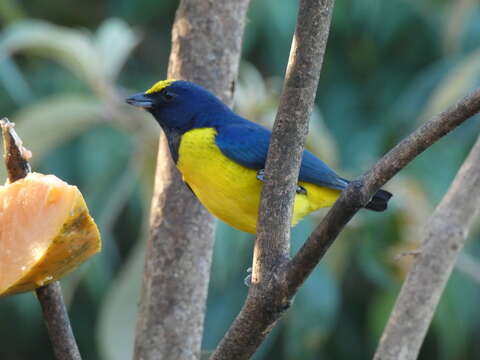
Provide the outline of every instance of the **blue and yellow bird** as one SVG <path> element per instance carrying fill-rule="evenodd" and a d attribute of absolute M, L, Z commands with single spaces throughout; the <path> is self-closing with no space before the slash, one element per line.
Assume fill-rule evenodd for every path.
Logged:
<path fill-rule="evenodd" d="M 200 86 L 186 81 L 164 80 L 158 82 L 144 93 L 136 94 L 126 99 L 127 103 L 145 109 L 152 114 L 165 132 L 172 158 L 183 177 L 184 181 L 207 209 L 213 214 L 233 227 L 249 233 L 256 233 L 256 227 L 264 168 L 271 135 L 271 131 L 236 114 L 214 95 Z M 305 150 L 303 154 L 294 206 L 293 225 L 297 224 L 304 216 L 321 208 L 331 206 L 350 182 L 342 178 L 309 151 Z M 377 211 L 385 211 L 391 193 L 380 189 L 365 208 Z"/>

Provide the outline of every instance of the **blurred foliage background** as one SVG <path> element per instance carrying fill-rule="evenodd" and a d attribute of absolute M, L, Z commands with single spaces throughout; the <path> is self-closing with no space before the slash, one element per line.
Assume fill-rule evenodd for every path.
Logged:
<path fill-rule="evenodd" d="M 76 336 L 85 359 L 120 360 L 131 358 L 136 313 L 159 130 L 152 118 L 122 103 L 125 95 L 145 89 L 165 76 L 170 45 L 170 30 L 178 1 L 130 0 L 76 1 L 70 0 L 30 1 L 0 0 L 0 116 L 9 116 L 33 155 L 33 166 L 37 171 L 52 173 L 80 187 L 103 234 L 104 251 L 62 281 Z M 437 113 L 480 84 L 480 4 L 474 0 L 362 0 L 337 1 L 308 144 L 309 148 L 347 177 L 356 177 L 369 168 L 381 155 L 431 115 Z M 363 212 L 355 218 L 296 297 L 293 307 L 258 352 L 255 359 L 370 359 L 412 258 L 399 255 L 418 246 L 423 224 L 447 188 L 480 130 L 480 122 L 475 118 L 428 150 L 385 187 L 395 194 L 388 213 L 376 214 Z M 273 122 L 295 22 L 297 1 L 253 0 L 249 11 L 239 83 L 236 92 L 236 110 L 249 118 L 270 126 Z M 480 226 L 476 225 L 448 285 L 419 358 L 440 360 L 480 358 L 480 318 L 477 311 L 480 300 Z M 213 349 L 239 310 L 247 291 L 242 281 L 251 262 L 252 238 L 219 222 L 205 328 L 204 350 Z M 0 358 L 4 360 L 53 359 L 37 301 L 31 293 L 0 299 Z M 297 249 L 322 216 L 323 212 L 302 222 L 293 232 L 293 249 Z"/>

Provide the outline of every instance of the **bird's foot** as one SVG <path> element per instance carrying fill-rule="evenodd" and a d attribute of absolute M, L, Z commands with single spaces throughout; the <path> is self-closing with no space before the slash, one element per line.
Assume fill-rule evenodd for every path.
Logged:
<path fill-rule="evenodd" d="M 256 178 L 261 181 L 263 182 L 264 180 L 264 169 L 261 169 L 257 171 L 257 173 Z"/>
<path fill-rule="evenodd" d="M 246 271 L 248 275 L 245 277 L 244 282 L 245 286 L 250 287 L 252 278 L 252 267 L 249 267 Z"/>
<path fill-rule="evenodd" d="M 307 194 L 307 190 L 302 186 L 301 185 L 297 185 L 296 189 L 296 193 L 299 194 L 305 195 Z M 264 180 L 264 169 L 261 169 L 257 171 L 257 173 L 256 178 L 261 181 L 263 182 Z"/>
<path fill-rule="evenodd" d="M 299 185 L 297 185 L 296 189 L 296 193 L 298 194 L 307 195 L 307 191 L 303 186 Z"/>

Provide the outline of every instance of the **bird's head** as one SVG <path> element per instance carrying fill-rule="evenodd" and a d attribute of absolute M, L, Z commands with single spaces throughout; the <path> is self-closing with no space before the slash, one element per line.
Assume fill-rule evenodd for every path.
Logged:
<path fill-rule="evenodd" d="M 202 87 L 191 82 L 179 80 L 163 80 L 156 83 L 149 89 L 143 93 L 134 94 L 126 99 L 126 102 L 131 105 L 143 108 L 152 114 L 163 128 L 175 129 L 186 131 L 198 125 L 199 118 L 212 117 L 217 113 L 228 109 L 222 102 L 211 93 Z"/>

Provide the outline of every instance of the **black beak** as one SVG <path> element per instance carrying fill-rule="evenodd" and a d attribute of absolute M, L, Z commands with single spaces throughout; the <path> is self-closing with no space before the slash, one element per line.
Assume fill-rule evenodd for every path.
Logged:
<path fill-rule="evenodd" d="M 129 97 L 125 100 L 128 104 L 139 107 L 147 109 L 153 107 L 153 100 L 143 93 L 138 93 Z"/>

